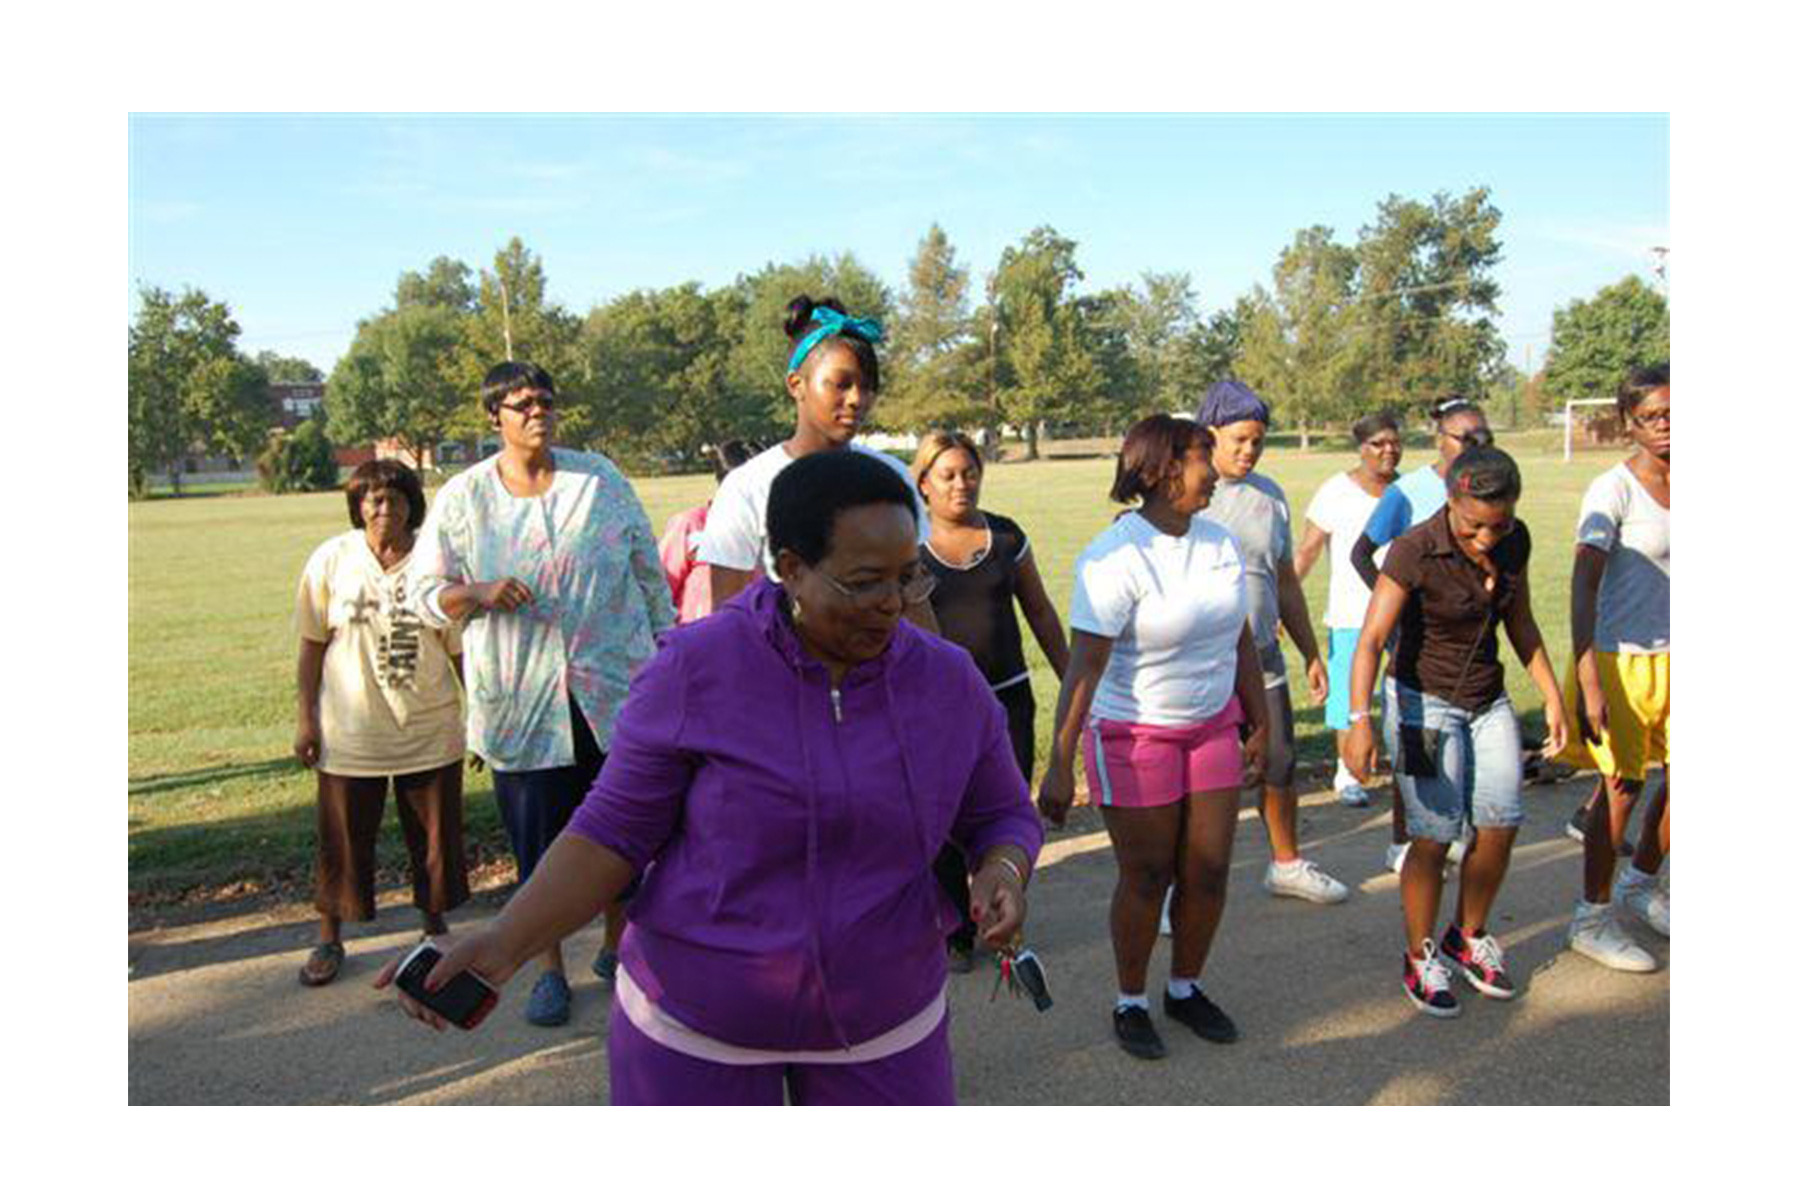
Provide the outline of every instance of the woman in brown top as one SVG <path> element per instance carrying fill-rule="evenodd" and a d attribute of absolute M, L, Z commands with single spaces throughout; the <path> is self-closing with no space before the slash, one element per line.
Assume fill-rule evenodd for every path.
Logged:
<path fill-rule="evenodd" d="M 1530 605 L 1527 571 L 1531 546 L 1529 531 L 1513 514 L 1522 486 L 1515 462 L 1498 448 L 1474 447 L 1457 457 L 1445 479 L 1449 499 L 1444 510 L 1394 540 L 1381 570 L 1359 640 L 1352 673 L 1348 764 L 1365 781 L 1374 773 L 1376 749 L 1369 711 L 1379 656 L 1391 632 L 1399 626 L 1383 723 L 1411 838 L 1400 879 L 1407 938 L 1403 984 L 1414 1005 L 1432 1016 L 1453 1017 L 1460 1011 L 1441 952 L 1477 990 L 1494 999 L 1510 999 L 1515 993 L 1501 950 L 1484 925 L 1503 879 L 1522 816 L 1519 726 L 1506 694 L 1497 648 L 1500 624 L 1544 699 L 1549 755 L 1559 752 L 1566 740 L 1566 723 L 1559 688 Z M 1457 912 L 1438 945 L 1432 942 L 1448 846 L 1468 821 L 1476 833 L 1463 862 Z"/>

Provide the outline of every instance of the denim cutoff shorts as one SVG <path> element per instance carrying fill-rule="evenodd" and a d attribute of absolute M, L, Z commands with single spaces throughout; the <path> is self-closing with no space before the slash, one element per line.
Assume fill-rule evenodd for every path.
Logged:
<path fill-rule="evenodd" d="M 1466 823 L 1481 827 L 1517 828 L 1523 821 L 1521 739 L 1517 716 L 1504 693 L 1477 713 L 1455 706 L 1435 695 L 1418 691 L 1390 678 L 1383 713 L 1383 730 L 1411 836 L 1446 843 L 1458 839 Z M 1439 731 L 1435 775 L 1410 776 L 1400 771 L 1402 725 Z"/>

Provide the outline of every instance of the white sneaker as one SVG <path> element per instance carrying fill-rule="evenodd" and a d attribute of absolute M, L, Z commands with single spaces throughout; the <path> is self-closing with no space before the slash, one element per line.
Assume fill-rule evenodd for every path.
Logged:
<path fill-rule="evenodd" d="M 1365 807 L 1370 804 L 1371 798 L 1367 790 L 1340 758 L 1338 762 L 1334 782 L 1334 790 L 1340 803 L 1348 807 Z"/>
<path fill-rule="evenodd" d="M 1569 931 L 1569 944 L 1572 949 L 1612 969 L 1631 972 L 1650 972 L 1655 970 L 1656 962 L 1653 956 L 1642 948 L 1621 928 L 1611 905 L 1578 901 Z"/>
<path fill-rule="evenodd" d="M 1293 897 L 1320 904 L 1337 904 L 1348 898 L 1348 889 L 1341 883 L 1322 871 L 1309 860 L 1297 859 L 1288 863 L 1270 862 L 1263 881 L 1264 889 L 1274 895 Z"/>
<path fill-rule="evenodd" d="M 1160 919 L 1160 936 L 1172 936 L 1172 926 L 1170 912 L 1172 901 L 1172 888 L 1166 891 Z"/>
<path fill-rule="evenodd" d="M 1615 885 L 1616 900 L 1621 907 L 1635 915 L 1657 933 L 1666 938 L 1670 936 L 1670 898 L 1658 885 L 1656 877 L 1633 879 L 1634 871 L 1623 872 Z"/>

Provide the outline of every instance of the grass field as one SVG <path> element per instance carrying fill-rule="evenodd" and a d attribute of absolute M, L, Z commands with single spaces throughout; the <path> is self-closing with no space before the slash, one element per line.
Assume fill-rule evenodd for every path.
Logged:
<path fill-rule="evenodd" d="M 336 493 L 289 497 L 219 496 L 130 505 L 129 817 L 132 903 L 300 885 L 311 875 L 313 780 L 292 758 L 295 652 L 290 613 L 298 575 L 309 552 L 327 537 L 348 527 L 343 497 Z M 984 485 L 983 505 L 1017 519 L 1029 535 L 1056 606 L 1066 615 L 1073 559 L 1115 512 L 1105 495 L 1113 470 L 1109 459 L 1087 458 L 994 465 Z M 1575 510 L 1587 481 L 1621 456 L 1618 452 L 1584 454 L 1565 466 L 1548 439 L 1502 438 L 1519 459 L 1527 482 L 1520 512 L 1535 534 L 1531 581 L 1538 617 L 1560 674 L 1568 649 L 1568 582 Z M 1306 502 L 1329 475 L 1354 464 L 1348 451 L 1275 448 L 1262 467 L 1288 490 L 1298 536 Z M 468 837 L 477 861 L 504 856 L 505 844 L 485 773 L 465 778 Z M 640 495 L 658 531 L 671 514 L 706 499 L 714 485 L 709 475 L 636 480 Z M 1039 762 L 1043 762 L 1056 681 L 1027 635 L 1039 712 Z M 1297 711 L 1302 761 L 1332 755 L 1319 707 Z M 1509 660 L 1509 686 L 1530 731 L 1541 732 L 1541 702 L 1519 665 Z M 1317 629 L 1327 586 L 1323 560 L 1305 585 Z M 383 863 L 405 864 L 392 816 L 381 848 Z M 1297 655 L 1286 647 L 1297 698 L 1306 694 Z M 1428 450 L 1410 447 L 1403 471 L 1424 461 Z"/>

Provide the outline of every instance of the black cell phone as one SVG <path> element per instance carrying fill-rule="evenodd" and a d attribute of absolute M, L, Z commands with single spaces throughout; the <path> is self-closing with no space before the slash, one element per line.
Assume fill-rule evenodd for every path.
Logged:
<path fill-rule="evenodd" d="M 445 1019 L 465 1030 L 474 1029 L 498 1003 L 498 991 L 470 970 L 459 972 L 435 992 L 426 990 L 425 980 L 443 954 L 430 941 L 423 941 L 403 961 L 396 977 L 396 985 L 410 997 Z"/>
<path fill-rule="evenodd" d="M 1014 978 L 1022 989 L 1029 995 L 1038 1011 L 1047 1011 L 1053 1003 L 1041 962 L 1032 950 L 1024 949 L 1014 957 L 1012 969 Z"/>

